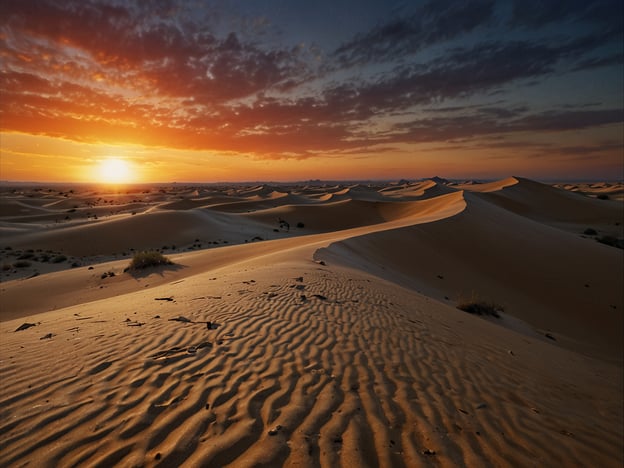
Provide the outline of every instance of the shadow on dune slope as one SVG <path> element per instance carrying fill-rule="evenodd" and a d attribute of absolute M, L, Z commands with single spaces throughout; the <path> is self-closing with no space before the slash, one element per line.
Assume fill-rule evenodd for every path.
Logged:
<path fill-rule="evenodd" d="M 624 276 L 622 251 L 551 227 L 531 219 L 548 214 L 548 201 L 545 206 L 537 204 L 543 193 L 528 194 L 523 217 L 503 207 L 500 199 L 494 201 L 479 194 L 466 193 L 467 209 L 455 216 L 431 223 L 363 235 L 332 244 L 328 248 L 317 251 L 315 258 L 358 268 L 455 304 L 460 300 L 474 295 L 503 304 L 508 313 L 526 322 L 542 333 L 548 332 L 570 347 L 617 360 L 621 359 L 624 300 L 622 296 L 621 281 Z M 534 183 L 530 182 L 519 187 L 522 192 L 531 191 Z M 582 198 L 578 205 L 581 213 L 587 205 Z M 538 185 L 537 190 L 549 194 L 550 190 L 543 189 Z M 531 211 L 531 202 L 538 205 Z M 576 196 L 568 202 L 573 205 Z M 562 196 L 556 192 L 553 197 Z"/>

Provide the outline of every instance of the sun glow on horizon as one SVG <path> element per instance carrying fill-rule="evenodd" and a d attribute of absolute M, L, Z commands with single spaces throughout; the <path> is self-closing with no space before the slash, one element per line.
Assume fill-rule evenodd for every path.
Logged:
<path fill-rule="evenodd" d="M 108 158 L 99 162 L 99 163 L 96 169 L 95 179 L 99 182 L 107 184 L 124 184 L 133 182 L 135 178 L 134 172 L 130 164 L 125 160 L 117 158 Z"/>

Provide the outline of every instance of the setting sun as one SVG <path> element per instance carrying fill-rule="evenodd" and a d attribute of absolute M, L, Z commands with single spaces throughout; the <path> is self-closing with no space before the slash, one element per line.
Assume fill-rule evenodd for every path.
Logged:
<path fill-rule="evenodd" d="M 133 172 L 129 163 L 125 160 L 114 158 L 110 158 L 100 162 L 97 169 L 97 180 L 103 183 L 114 184 L 131 182 L 134 178 Z"/>

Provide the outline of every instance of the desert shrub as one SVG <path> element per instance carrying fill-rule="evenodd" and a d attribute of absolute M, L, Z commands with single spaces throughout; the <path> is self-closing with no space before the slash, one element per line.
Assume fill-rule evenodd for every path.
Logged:
<path fill-rule="evenodd" d="M 26 268 L 31 266 L 31 262 L 30 262 L 26 260 L 19 260 L 13 264 L 14 267 L 19 268 Z"/>
<path fill-rule="evenodd" d="M 597 235 L 597 231 L 591 228 L 586 228 L 584 232 L 585 235 Z"/>
<path fill-rule="evenodd" d="M 602 236 L 598 238 L 595 239 L 599 242 L 606 245 L 622 249 L 624 249 L 624 239 L 618 239 L 612 236 Z"/>
<path fill-rule="evenodd" d="M 158 251 L 152 250 L 150 251 L 143 251 L 135 253 L 128 268 L 132 270 L 143 269 L 156 266 L 163 265 L 168 265 L 174 263 Z"/>
<path fill-rule="evenodd" d="M 58 255 L 53 258 L 52 259 L 52 263 L 61 263 L 67 260 L 67 257 L 64 255 Z"/>
<path fill-rule="evenodd" d="M 498 304 L 481 300 L 472 300 L 470 301 L 464 301 L 460 303 L 457 307 L 459 309 L 466 312 L 477 315 L 492 316 L 500 319 L 500 313 L 504 312 L 504 307 Z"/>
<path fill-rule="evenodd" d="M 606 194 L 599 194 L 597 197 L 598 199 L 603 200 L 608 200 L 609 198 L 610 197 Z"/>

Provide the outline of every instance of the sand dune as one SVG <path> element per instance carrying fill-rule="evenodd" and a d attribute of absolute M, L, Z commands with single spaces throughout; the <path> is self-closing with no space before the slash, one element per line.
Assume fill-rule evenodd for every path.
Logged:
<path fill-rule="evenodd" d="M 395 198 L 399 197 L 402 200 L 427 199 L 436 197 L 450 193 L 453 193 L 460 189 L 435 182 L 431 180 L 427 180 L 422 182 L 405 186 L 398 190 L 389 191 L 384 191 L 380 192 L 388 197 Z"/>
<path fill-rule="evenodd" d="M 580 183 L 576 184 L 564 183 L 553 185 L 556 187 L 575 192 L 577 192 L 594 197 L 607 197 L 611 199 L 620 201 L 624 200 L 624 182 L 609 183 L 601 182 L 599 183 Z"/>
<path fill-rule="evenodd" d="M 477 184 L 478 183 L 470 182 L 463 184 L 454 185 L 454 188 L 472 191 L 485 193 L 490 192 L 497 192 L 508 187 L 516 185 L 520 182 L 520 178 L 514 177 L 510 177 L 503 180 Z"/>
<path fill-rule="evenodd" d="M 0 466 L 610 466 L 623 463 L 622 250 L 595 240 L 603 233 L 624 237 L 615 220 L 622 217 L 623 204 L 512 177 L 495 183 L 447 186 L 440 180 L 384 186 L 287 187 L 266 185 L 250 187 L 160 187 L 115 195 L 75 189 L 65 204 L 66 191 L 7 193 L 0 202 L 0 255 L 6 264 L 27 257 L 31 267 L 4 269 L 0 294 Z M 125 272 L 131 247 L 137 250 L 177 243 L 166 250 L 175 264 L 141 272 Z M 456 309 L 459 299 L 474 294 L 505 306 L 501 318 L 483 318 Z M 70 256 L 80 265 L 46 274 L 40 258 L 47 249 Z M 143 213 L 119 212 L 85 220 L 88 209 L 130 205 L 139 204 Z M 58 215 L 77 204 L 72 220 L 52 225 L 38 215 Z M 596 227 L 596 235 L 583 234 L 579 226 Z M 38 267 L 42 273 L 25 280 Z"/>
<path fill-rule="evenodd" d="M 307 232 L 324 232 L 348 229 L 357 227 L 389 222 L 436 211 L 442 207 L 456 202 L 462 198 L 459 192 L 427 201 L 407 202 L 383 202 L 355 200 L 349 200 L 327 203 L 320 205 L 288 205 L 243 215 L 244 217 L 264 222 L 268 224 L 278 219 L 284 219 L 303 224 Z"/>
<path fill-rule="evenodd" d="M 593 350 L 615 359 L 621 359 L 624 300 L 621 287 L 624 270 L 622 251 L 533 221 L 506 211 L 479 198 L 467 194 L 468 209 L 456 216 L 437 222 L 351 238 L 319 253 L 318 258 L 343 263 L 393 279 L 453 303 L 476 296 L 501 303 L 512 316 L 527 322 L 537 329 L 556 335 L 565 335 L 560 339 L 573 349 Z"/>
<path fill-rule="evenodd" d="M 0 200 L 0 217 L 10 217 L 31 215 L 44 213 L 48 212 L 46 210 L 36 206 L 33 206 L 24 201 Z"/>
<path fill-rule="evenodd" d="M 266 227 L 255 225 L 251 221 L 243 225 L 229 215 L 216 212 L 190 211 L 156 211 L 150 213 L 106 219 L 67 227 L 62 226 L 6 238 L 4 242 L 15 247 L 27 247 L 45 249 L 61 250 L 73 256 L 94 256 L 126 252 L 148 248 L 157 249 L 164 245 L 187 245 L 199 238 L 206 242 L 222 242 L 226 239 L 230 239 L 234 242 L 241 243 L 246 239 L 270 231 Z"/>
<path fill-rule="evenodd" d="M 229 203 L 245 201 L 245 197 L 223 196 L 206 196 L 208 197 L 196 198 L 186 198 L 157 205 L 159 209 L 168 210 L 187 210 L 211 206 L 212 205 L 224 204 Z"/>

